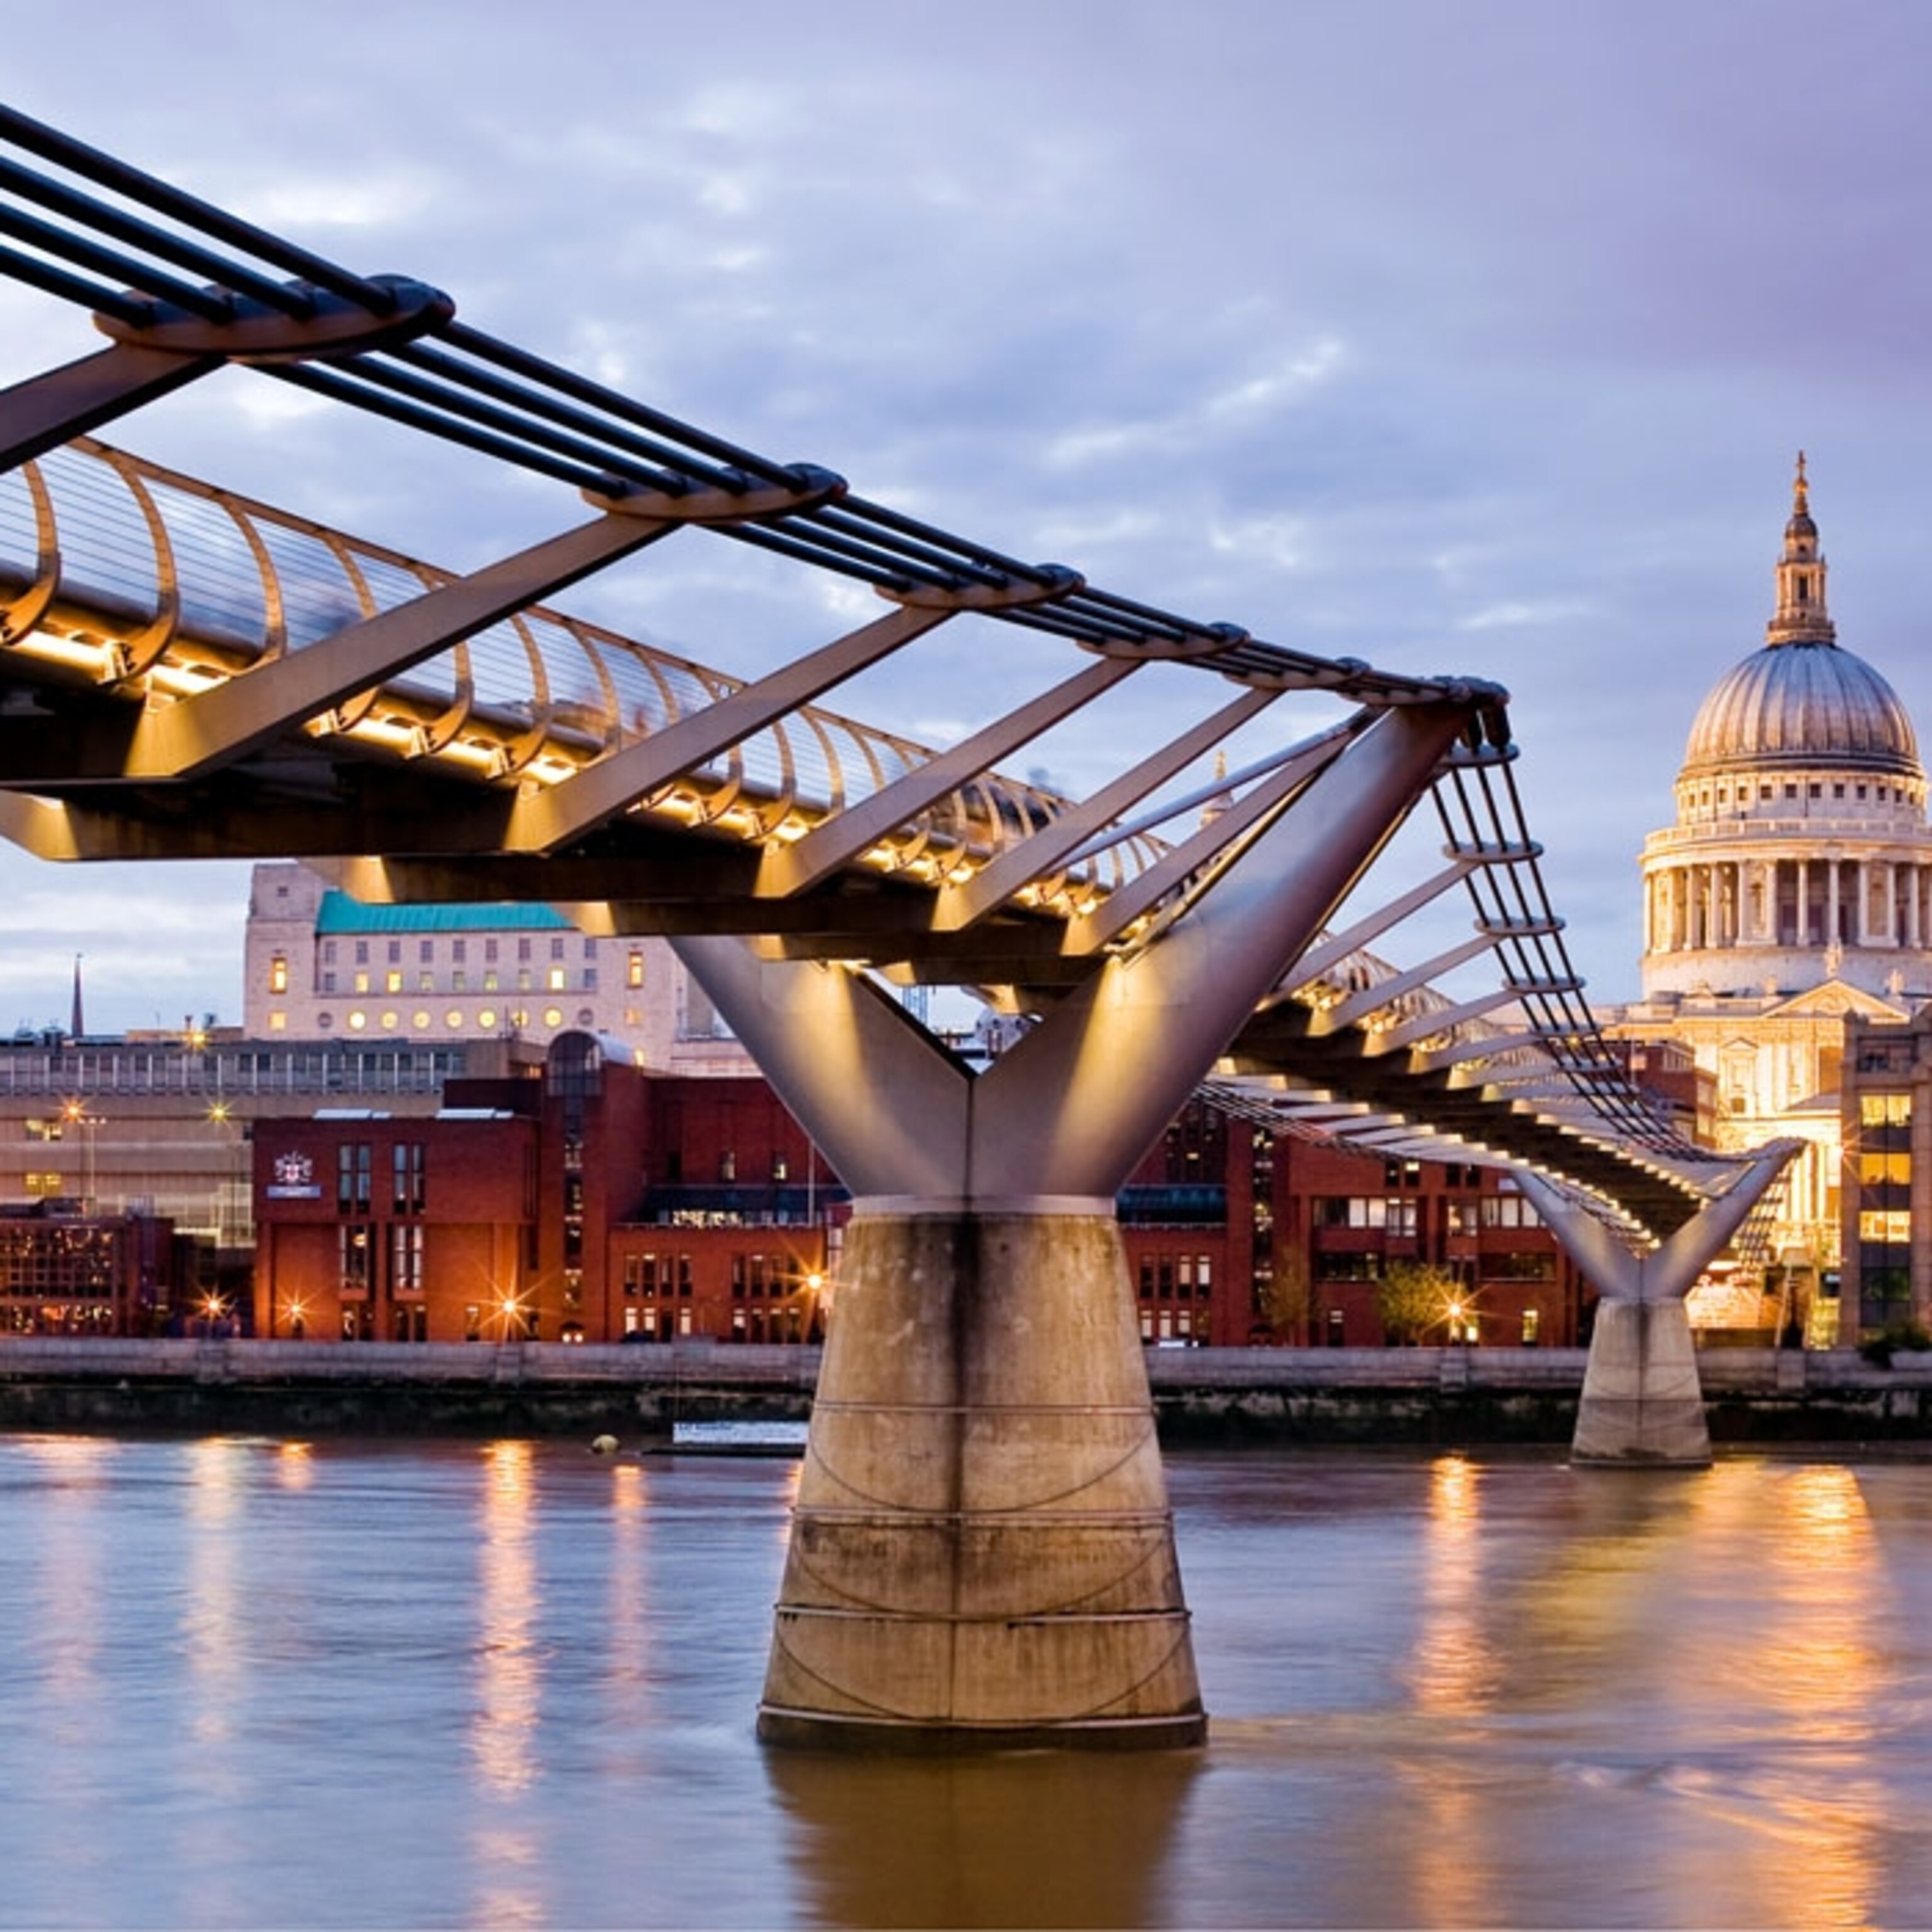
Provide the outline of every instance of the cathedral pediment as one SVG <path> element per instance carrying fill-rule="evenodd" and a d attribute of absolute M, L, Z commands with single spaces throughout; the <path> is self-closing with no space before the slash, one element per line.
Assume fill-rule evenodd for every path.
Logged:
<path fill-rule="evenodd" d="M 1762 1019 L 1841 1018 L 1849 1014 L 1867 1019 L 1906 1022 L 1910 1016 L 1906 1007 L 1834 978 L 1765 1010 Z"/>

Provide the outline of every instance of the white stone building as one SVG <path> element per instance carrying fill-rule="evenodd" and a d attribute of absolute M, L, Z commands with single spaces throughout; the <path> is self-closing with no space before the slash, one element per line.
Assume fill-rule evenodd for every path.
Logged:
<path fill-rule="evenodd" d="M 1887 681 L 1869 664 L 1838 645 L 1826 601 L 1826 576 L 1801 454 L 1766 644 L 1720 677 L 1695 715 L 1676 788 L 1676 822 L 1647 839 L 1642 861 L 1645 913 L 1642 1000 L 1613 1016 L 1608 1030 L 1627 1037 L 1681 1040 L 1717 1078 L 1720 1144 L 1741 1148 L 1784 1135 L 1804 1138 L 1811 1147 L 1789 1172 L 1777 1242 L 1802 1294 L 1837 1266 L 1840 1144 L 1838 1097 L 1846 1015 L 1903 1022 L 1932 996 L 1932 832 L 1925 822 L 1927 784 L 1911 721 Z"/>
<path fill-rule="evenodd" d="M 688 1074 L 746 1072 L 750 1062 L 663 940 L 585 935 L 547 904 L 368 905 L 358 902 L 298 862 L 274 862 L 254 867 L 244 941 L 244 1031 L 255 1040 L 406 1040 L 417 1043 L 515 1037 L 542 1047 L 564 1030 L 588 1030 L 624 1042 L 650 1069 Z"/>

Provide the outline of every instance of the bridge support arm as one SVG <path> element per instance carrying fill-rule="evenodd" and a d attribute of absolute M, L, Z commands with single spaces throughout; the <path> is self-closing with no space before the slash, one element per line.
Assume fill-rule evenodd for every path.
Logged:
<path fill-rule="evenodd" d="M 1766 1148 L 1733 1183 L 1650 1255 L 1638 1256 L 1622 1245 L 1604 1226 L 1538 1175 L 1520 1172 L 1517 1184 L 1572 1259 L 1598 1288 L 1599 1296 L 1573 1445 L 1574 1462 L 1607 1466 L 1702 1466 L 1711 1460 L 1710 1441 L 1685 1297 L 1706 1267 L 1718 1256 L 1801 1144 L 1786 1141 Z"/>
<path fill-rule="evenodd" d="M 9 470 L 221 367 L 223 358 L 214 356 L 195 357 L 126 344 L 118 344 L 0 391 L 0 472 Z"/>
<path fill-rule="evenodd" d="M 1138 953 L 1112 959 L 977 1078 L 853 968 L 760 958 L 743 942 L 711 936 L 674 940 L 674 949 L 857 1197 L 842 1263 L 776 1620 L 760 1729 L 772 1741 L 880 1746 L 1170 1746 L 1198 1742 L 1205 1728 L 1138 1326 L 1113 1198 L 1141 1154 L 1408 808 L 1466 720 L 1453 706 L 1392 711 L 1363 733 L 1222 866 L 1210 889 Z"/>

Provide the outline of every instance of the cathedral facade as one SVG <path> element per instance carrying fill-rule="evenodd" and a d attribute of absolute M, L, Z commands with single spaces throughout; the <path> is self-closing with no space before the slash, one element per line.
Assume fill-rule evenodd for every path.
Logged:
<path fill-rule="evenodd" d="M 1605 1030 L 1621 1037 L 1681 1040 L 1716 1080 L 1720 1146 L 1739 1149 L 1787 1136 L 1808 1147 L 1789 1172 L 1773 1243 L 1793 1312 L 1834 1288 L 1839 1268 L 1842 1141 L 1840 1101 L 1846 1019 L 1903 1024 L 1932 998 L 1932 830 L 1926 824 L 1927 784 L 1910 716 L 1882 675 L 1838 643 L 1826 598 L 1826 573 L 1801 454 L 1765 644 L 1720 678 L 1696 712 L 1676 786 L 1676 823 L 1646 839 L 1642 862 L 1645 916 L 1641 1000 L 1619 1012 Z M 1822 1340 L 1828 1310 L 1820 1306 L 1814 1330 Z"/>

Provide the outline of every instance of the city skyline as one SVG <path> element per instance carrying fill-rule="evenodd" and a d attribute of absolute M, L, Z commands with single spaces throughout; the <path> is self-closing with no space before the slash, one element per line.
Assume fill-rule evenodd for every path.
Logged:
<path fill-rule="evenodd" d="M 568 48 L 542 22 L 338 6 L 292 62 L 269 21 L 230 6 L 191 4 L 165 19 L 113 6 L 83 80 L 46 20 L 25 28 L 9 65 L 11 104 L 362 269 L 410 272 L 449 289 L 470 320 L 772 454 L 826 464 L 870 496 L 1136 594 L 1324 653 L 1496 677 L 1512 688 L 1521 781 L 1576 961 L 1600 1004 L 1635 990 L 1643 834 L 1670 820 L 1671 783 L 1698 699 L 1762 637 L 1794 451 L 1808 449 L 1841 641 L 1891 680 L 1916 719 L 1932 718 L 1932 679 L 1911 647 L 1927 604 L 1913 548 L 1914 448 L 1898 432 L 1926 378 L 1913 362 L 1926 272 L 1893 244 L 1924 212 L 1927 151 L 1911 81 L 1932 31 L 1904 5 L 1851 6 L 1823 39 L 1797 6 L 1758 9 L 1747 43 L 1725 9 L 1674 11 L 1667 49 L 1610 8 L 1216 8 L 1185 22 L 1156 8 L 982 8 L 969 40 L 927 16 L 856 4 L 812 17 L 757 5 L 658 34 L 630 10 L 595 4 Z M 130 448 L 459 568 L 554 526 L 555 487 L 456 460 L 236 370 L 123 425 Z M 0 855 L 0 1023 L 58 1021 L 84 952 L 89 1020 L 103 1030 L 238 1015 L 245 866 L 62 869 Z M 560 602 L 738 673 L 754 671 L 849 617 L 839 599 L 784 599 L 776 569 L 716 545 L 668 549 Z M 930 658 L 834 701 L 936 742 L 970 728 L 981 680 L 935 674 Z M 0 382 L 87 352 L 86 320 L 51 299 L 0 284 Z M 1081 745 L 1054 741 L 1048 775 L 1082 789 Z"/>

